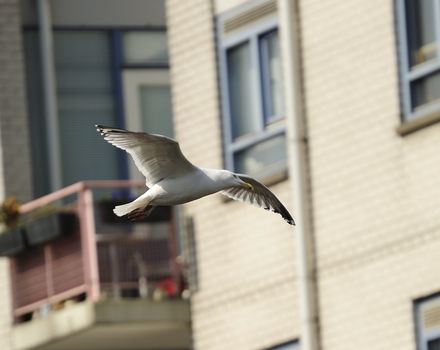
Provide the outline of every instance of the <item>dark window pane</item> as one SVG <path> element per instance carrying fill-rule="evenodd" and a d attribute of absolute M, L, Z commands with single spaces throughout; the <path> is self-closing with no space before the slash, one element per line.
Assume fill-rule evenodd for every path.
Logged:
<path fill-rule="evenodd" d="M 433 74 L 417 80 L 412 83 L 411 85 L 412 103 L 413 109 L 425 104 L 433 102 L 438 102 L 440 99 L 440 72 L 438 72 Z"/>
<path fill-rule="evenodd" d="M 165 85 L 162 86 L 158 85 L 143 85 L 140 89 L 140 98 L 143 130 L 151 133 L 164 135 L 169 137 L 173 137 L 173 127 L 171 105 L 171 95 L 169 86 Z"/>
<path fill-rule="evenodd" d="M 55 31 L 54 36 L 54 55 L 56 74 L 60 142 L 61 152 L 63 185 L 87 179 L 113 179 L 118 178 L 117 156 L 115 151 L 111 149 L 96 136 L 96 132 L 93 127 L 94 124 L 115 125 L 115 118 L 112 89 L 109 38 L 105 32 L 97 31 Z M 50 191 L 49 162 L 46 142 L 48 135 L 42 100 L 42 82 L 38 41 L 38 33 L 33 31 L 25 31 L 24 42 L 26 59 L 29 117 L 32 148 L 33 174 L 34 191 L 36 196 L 44 195 Z"/>
<path fill-rule="evenodd" d="M 435 339 L 428 341 L 428 350 L 440 350 L 440 338 L 436 338 L 438 339 Z"/>
<path fill-rule="evenodd" d="M 118 179 L 118 170 L 117 153 L 98 137 L 94 128 L 93 124 L 116 125 L 116 121 L 113 100 L 112 73 L 111 69 L 109 36 L 104 31 L 55 31 L 54 36 L 54 54 L 56 69 L 60 143 L 62 164 L 62 177 L 64 186 L 78 181 L 92 179 Z"/>
<path fill-rule="evenodd" d="M 260 125 L 257 114 L 254 109 L 257 102 L 252 84 L 253 81 L 250 54 L 250 46 L 248 42 L 234 47 L 227 51 L 227 62 L 229 89 L 229 96 L 232 130 L 232 135 L 234 139 L 240 136 L 256 132 L 259 130 Z"/>
<path fill-rule="evenodd" d="M 407 30 L 410 66 L 416 65 L 437 57 L 437 45 L 435 35 L 435 31 L 434 0 L 406 0 Z"/>
<path fill-rule="evenodd" d="M 236 152 L 234 156 L 235 171 L 248 174 L 262 176 L 282 170 L 285 165 L 286 157 L 285 135 L 283 134 L 260 142 L 243 150 Z"/>
<path fill-rule="evenodd" d="M 24 32 L 24 46 L 26 77 L 27 101 L 29 124 L 29 128 L 31 143 L 33 184 L 34 196 L 38 197 L 49 193 L 51 188 L 50 181 L 48 152 L 47 149 L 47 129 L 45 121 L 43 100 L 41 68 L 39 44 L 37 31 L 30 30 Z"/>
<path fill-rule="evenodd" d="M 264 96 L 264 113 L 266 121 L 270 121 L 270 120 L 283 115 L 283 103 L 281 66 L 279 48 L 278 31 L 274 31 L 265 35 L 260 38 L 261 54 L 261 60 L 262 80 Z"/>
<path fill-rule="evenodd" d="M 299 350 L 299 342 L 295 341 L 294 341 L 281 345 L 275 346 L 269 349 L 272 350 Z"/>
<path fill-rule="evenodd" d="M 159 63 L 164 64 L 168 63 L 168 53 L 166 32 L 131 31 L 123 33 L 123 55 L 125 64 L 155 64 Z"/>

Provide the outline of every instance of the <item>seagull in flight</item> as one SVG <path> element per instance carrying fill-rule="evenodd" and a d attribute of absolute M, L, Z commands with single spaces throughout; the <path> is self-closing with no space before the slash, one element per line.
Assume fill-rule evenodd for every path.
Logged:
<path fill-rule="evenodd" d="M 291 225 L 295 225 L 294 220 L 286 208 L 268 188 L 253 178 L 242 174 L 237 174 L 227 170 L 209 169 L 197 167 L 187 160 L 183 154 L 177 141 L 164 136 L 142 132 L 132 132 L 127 130 L 99 125 L 95 125 L 98 132 L 111 144 L 129 153 L 133 159 L 135 164 L 146 180 L 147 191 L 132 202 L 114 207 L 113 211 L 118 216 L 126 215 L 133 220 L 145 217 L 157 206 L 168 206 L 186 203 L 217 192 L 236 200 L 248 203 L 281 215 L 284 220 Z"/>

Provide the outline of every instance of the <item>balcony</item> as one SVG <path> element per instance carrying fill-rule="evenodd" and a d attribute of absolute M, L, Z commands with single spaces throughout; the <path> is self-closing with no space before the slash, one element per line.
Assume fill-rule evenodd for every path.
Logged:
<path fill-rule="evenodd" d="M 184 299 L 186 282 L 179 264 L 175 217 L 173 208 L 157 208 L 150 220 L 140 223 L 134 223 L 118 219 L 111 214 L 112 200 L 107 199 L 94 200 L 110 190 L 127 195 L 133 190 L 145 188 L 143 182 L 123 181 L 96 181 L 80 182 L 25 204 L 20 207 L 21 217 L 27 218 L 25 243 L 23 251 L 11 253 L 10 258 L 14 324 L 13 331 L 13 347 L 18 350 L 37 348 L 41 350 L 88 349 L 190 349 L 190 325 L 189 302 Z M 45 208 L 57 208 L 52 221 L 58 229 L 56 236 L 51 238 L 49 224 L 42 224 L 34 230 L 29 227 L 42 219 L 32 219 Z M 66 226 L 60 215 L 71 218 Z"/>

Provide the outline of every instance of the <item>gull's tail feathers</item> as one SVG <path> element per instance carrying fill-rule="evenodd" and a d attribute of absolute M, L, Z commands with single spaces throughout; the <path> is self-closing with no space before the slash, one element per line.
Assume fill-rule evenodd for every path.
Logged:
<path fill-rule="evenodd" d="M 132 203 L 129 203 L 117 206 L 113 209 L 113 211 L 116 215 L 120 217 L 128 214 L 134 210 L 138 208 L 139 207 L 135 204 L 131 202 Z"/>

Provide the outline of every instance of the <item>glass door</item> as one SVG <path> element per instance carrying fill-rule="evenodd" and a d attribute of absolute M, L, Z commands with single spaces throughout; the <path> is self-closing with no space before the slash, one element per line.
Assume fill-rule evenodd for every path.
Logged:
<path fill-rule="evenodd" d="M 123 78 L 125 114 L 125 125 L 128 130 L 135 131 L 140 131 L 172 137 L 174 136 L 173 127 L 171 97 L 169 71 L 162 69 L 126 69 L 123 73 Z M 132 179 L 143 179 L 133 162 L 130 162 L 129 169 L 129 177 Z"/>

